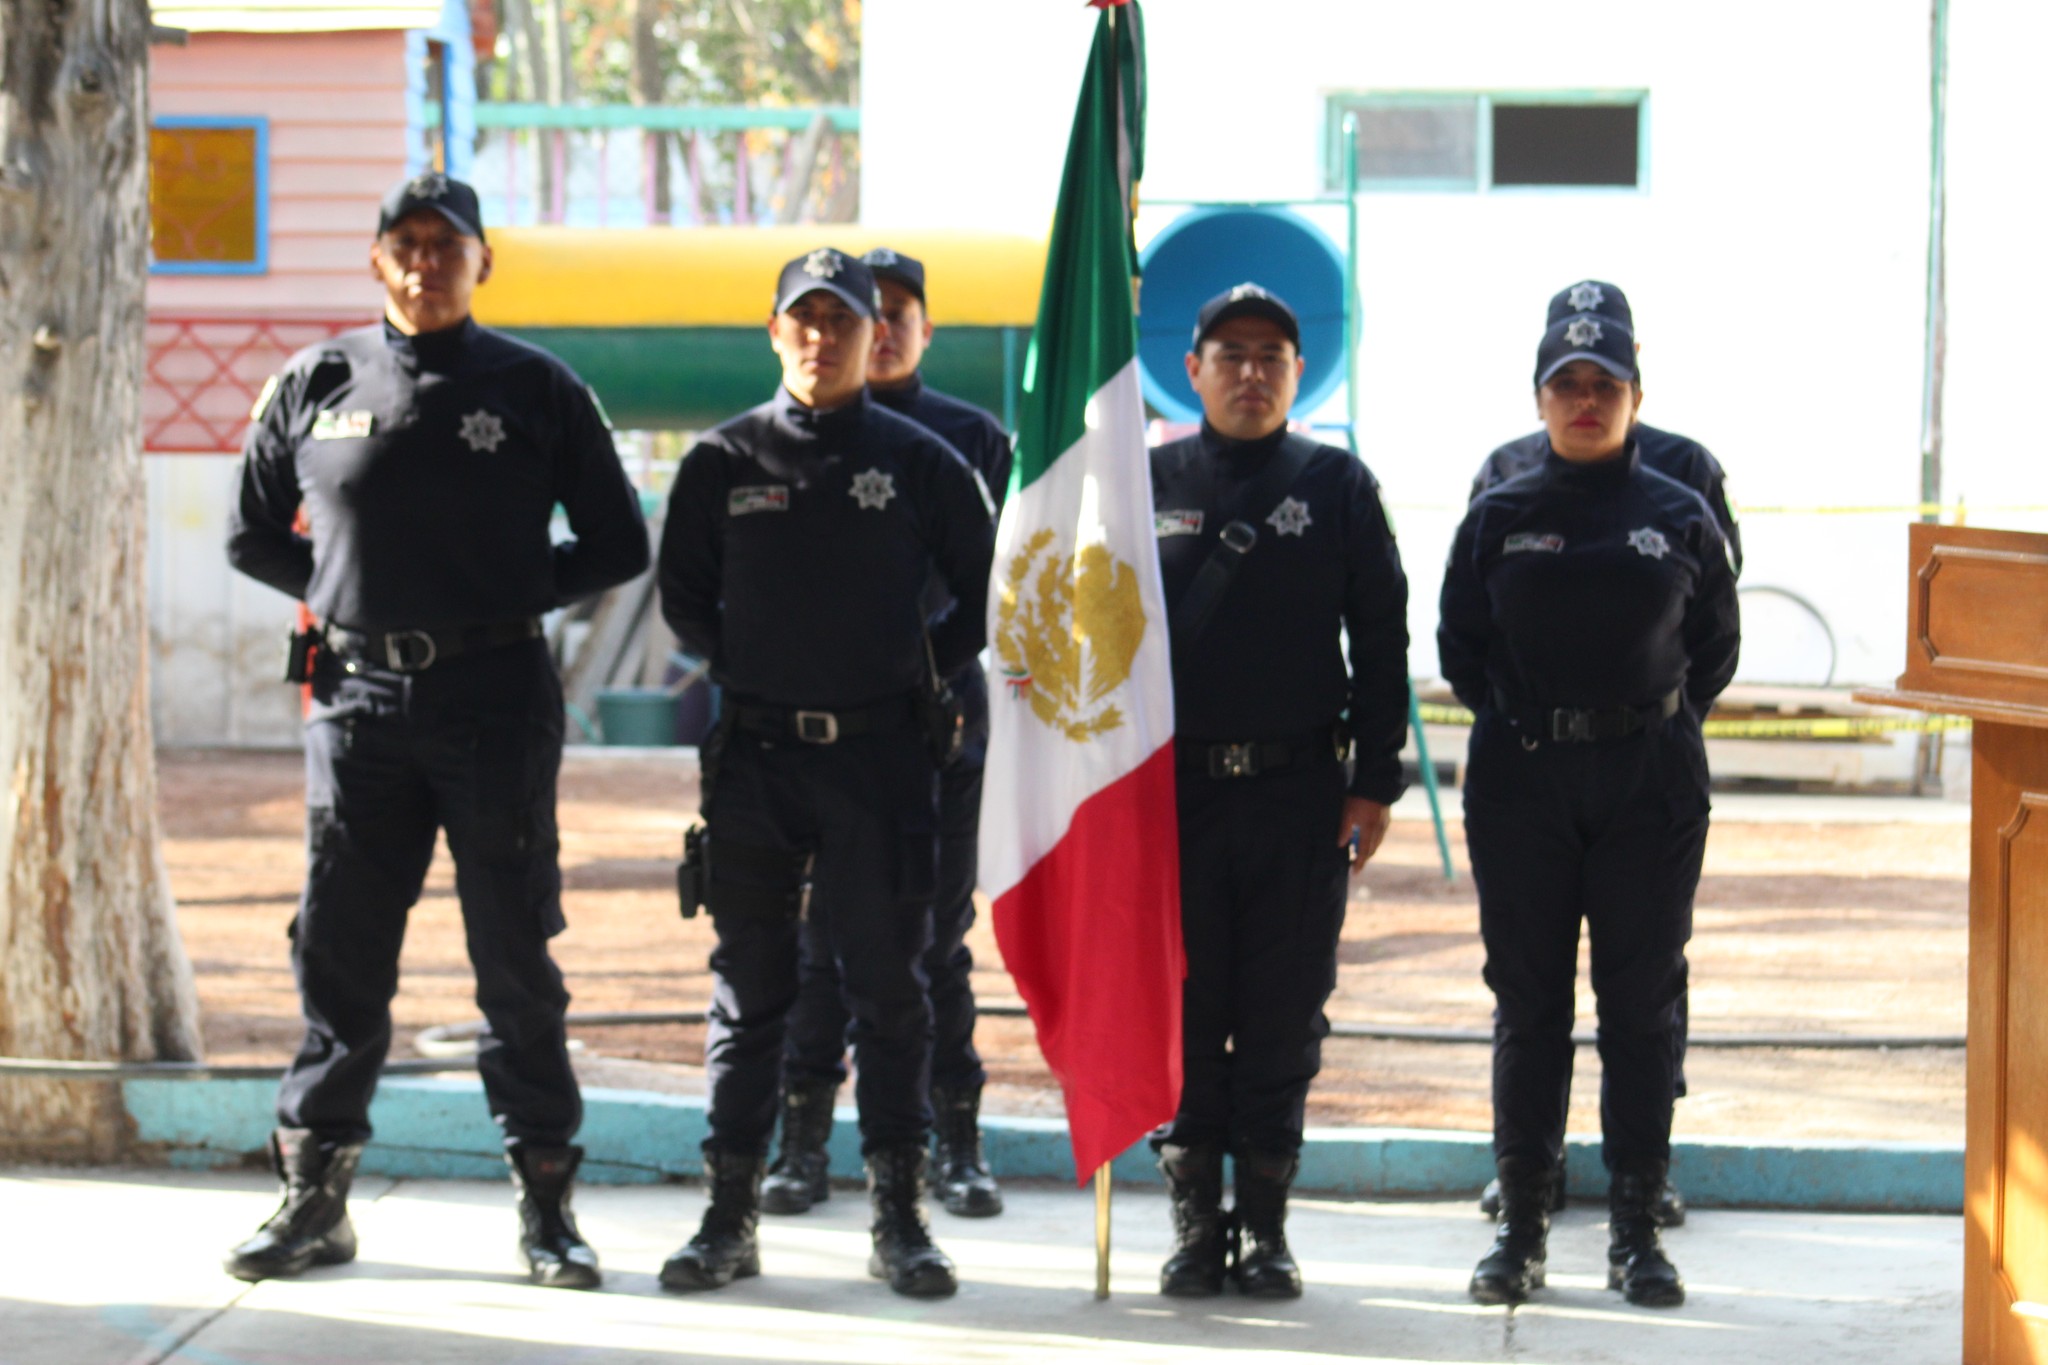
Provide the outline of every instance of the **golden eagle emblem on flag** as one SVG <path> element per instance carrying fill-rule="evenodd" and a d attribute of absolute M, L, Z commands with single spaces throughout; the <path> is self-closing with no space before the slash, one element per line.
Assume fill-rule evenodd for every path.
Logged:
<path fill-rule="evenodd" d="M 1006 683 L 1042 723 L 1081 743 L 1123 726 L 1125 715 L 1109 698 L 1128 681 L 1147 627 L 1138 574 L 1101 543 L 1090 544 L 1072 557 L 1062 552 L 1053 529 L 1038 529 L 1002 573 L 994 646 Z"/>

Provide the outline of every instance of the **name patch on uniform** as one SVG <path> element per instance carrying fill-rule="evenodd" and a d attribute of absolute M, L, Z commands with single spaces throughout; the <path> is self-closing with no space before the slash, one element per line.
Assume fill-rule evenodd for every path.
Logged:
<path fill-rule="evenodd" d="M 1531 552 L 1559 553 L 1565 548 L 1565 537 L 1552 533 L 1516 533 L 1505 537 L 1502 553 Z"/>
<path fill-rule="evenodd" d="M 311 435 L 314 440 L 358 439 L 371 435 L 374 415 L 370 410 L 337 411 L 324 409 L 317 412 Z"/>
<path fill-rule="evenodd" d="M 1155 510 L 1155 537 L 1200 534 L 1205 514 L 1200 510 Z"/>
<path fill-rule="evenodd" d="M 728 516 L 736 516 L 760 512 L 779 512 L 788 510 L 789 488 L 778 485 L 735 487 L 728 494 Z"/>

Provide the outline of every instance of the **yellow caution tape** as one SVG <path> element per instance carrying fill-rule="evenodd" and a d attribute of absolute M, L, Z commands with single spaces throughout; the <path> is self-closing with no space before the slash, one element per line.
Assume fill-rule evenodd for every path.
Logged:
<path fill-rule="evenodd" d="M 1706 738 L 1783 738 L 1844 739 L 1890 733 L 1928 733 L 1967 730 L 1972 726 L 1968 718 L 1947 716 L 1820 717 L 1743 720 L 1709 720 L 1701 727 Z M 1463 707 L 1423 703 L 1418 707 L 1421 720 L 1431 725 L 1470 726 L 1473 721 L 1472 713 Z"/>

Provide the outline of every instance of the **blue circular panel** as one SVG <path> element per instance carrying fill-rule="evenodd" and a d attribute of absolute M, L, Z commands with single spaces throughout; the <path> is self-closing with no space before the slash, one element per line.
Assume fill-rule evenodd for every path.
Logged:
<path fill-rule="evenodd" d="M 1191 422 L 1201 418 L 1200 401 L 1187 380 L 1184 362 L 1199 308 L 1210 298 L 1242 282 L 1256 282 L 1282 298 L 1295 310 L 1301 325 L 1305 370 L 1293 414 L 1304 417 L 1325 403 L 1344 376 L 1343 261 L 1339 249 L 1309 221 L 1286 209 L 1238 207 L 1199 209 L 1178 218 L 1154 239 L 1142 254 L 1143 278 L 1138 323 L 1140 368 L 1146 400 L 1170 421 Z"/>

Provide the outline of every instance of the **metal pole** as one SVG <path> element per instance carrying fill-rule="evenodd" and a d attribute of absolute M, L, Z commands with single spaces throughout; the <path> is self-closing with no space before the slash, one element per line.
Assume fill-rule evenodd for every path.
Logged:
<path fill-rule="evenodd" d="M 1359 417 L 1359 372 L 1357 354 L 1359 327 L 1359 258 L 1357 116 L 1349 112 L 1340 121 L 1347 229 L 1347 245 L 1344 274 L 1344 316 L 1347 419 L 1347 432 L 1354 455 L 1360 454 L 1357 433 Z M 1416 747 L 1419 769 L 1430 807 L 1444 878 L 1451 882 L 1455 874 L 1435 771 L 1411 678 L 1409 693 L 1409 720 Z"/>
<path fill-rule="evenodd" d="M 1094 1181 L 1096 1201 L 1096 1266 L 1095 1299 L 1106 1300 L 1110 1295 L 1111 1201 L 1111 1165 L 1106 1162 L 1095 1173 Z"/>
<path fill-rule="evenodd" d="M 1921 521 L 1939 522 L 1943 486 L 1943 411 L 1946 332 L 1945 305 L 1945 142 L 1948 30 L 1948 0 L 1932 0 L 1930 38 L 1930 94 L 1931 136 L 1921 446 Z"/>

